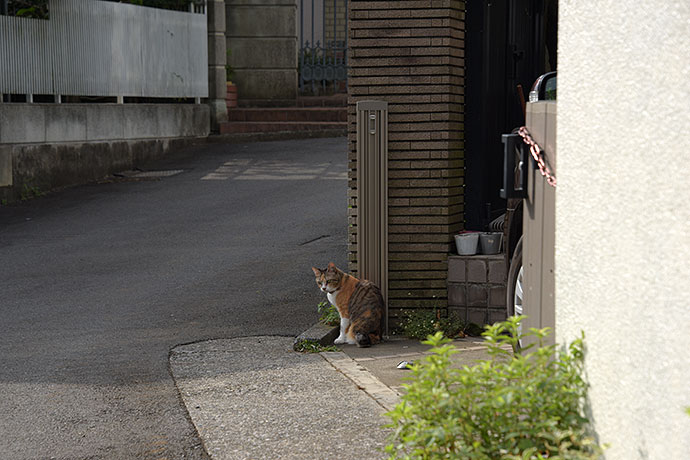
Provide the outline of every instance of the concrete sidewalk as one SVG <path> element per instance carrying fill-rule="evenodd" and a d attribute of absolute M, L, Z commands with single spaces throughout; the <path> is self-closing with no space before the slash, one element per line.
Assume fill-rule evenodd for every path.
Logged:
<path fill-rule="evenodd" d="M 410 371 L 396 368 L 401 361 L 418 361 L 428 354 L 428 347 L 414 340 L 393 339 L 369 348 L 360 349 L 355 346 L 341 346 L 342 351 L 314 354 L 293 352 L 294 337 L 247 337 L 243 338 L 214 340 L 176 347 L 170 354 L 170 368 L 185 405 L 211 459 L 341 459 L 345 457 L 375 459 L 387 457 L 382 450 L 390 431 L 382 427 L 390 420 L 382 415 L 397 404 Z M 460 352 L 453 356 L 454 367 L 469 364 L 488 355 L 480 338 L 453 341 Z"/>

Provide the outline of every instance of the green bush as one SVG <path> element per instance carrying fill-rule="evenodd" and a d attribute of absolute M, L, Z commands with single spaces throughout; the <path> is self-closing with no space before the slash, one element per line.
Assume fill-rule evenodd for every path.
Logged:
<path fill-rule="evenodd" d="M 451 338 L 455 337 L 466 329 L 466 324 L 459 318 L 455 315 L 451 314 L 447 317 L 442 317 L 439 309 L 429 310 L 416 309 L 405 314 L 400 322 L 400 326 L 401 334 L 412 339 L 422 340 L 439 331 L 443 333 L 444 337 Z"/>
<path fill-rule="evenodd" d="M 338 326 L 340 323 L 340 318 L 339 314 L 337 310 L 330 302 L 326 301 L 321 301 L 317 306 L 317 310 L 320 316 L 319 321 L 328 326 Z"/>
<path fill-rule="evenodd" d="M 386 449 L 392 459 L 466 459 L 471 460 L 508 459 L 595 459 L 600 457 L 601 449 L 588 434 L 589 422 L 583 414 L 587 385 L 583 379 L 583 339 L 576 340 L 566 349 L 543 345 L 543 340 L 549 333 L 548 329 L 532 329 L 524 335 L 518 335 L 519 317 L 488 327 L 485 333 L 490 358 L 470 367 L 452 370 L 450 356 L 456 351 L 439 331 L 424 342 L 433 346 L 432 353 L 424 361 L 413 366 L 413 379 L 401 401 L 388 415 L 395 430 Z M 529 336 L 535 337 L 540 347 L 526 354 L 518 348 L 518 341 Z"/>

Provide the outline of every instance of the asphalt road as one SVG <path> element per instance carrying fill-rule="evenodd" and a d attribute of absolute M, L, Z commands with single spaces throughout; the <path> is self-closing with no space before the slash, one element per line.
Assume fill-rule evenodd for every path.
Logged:
<path fill-rule="evenodd" d="M 0 209 L 0 459 L 158 459 L 207 458 L 180 399 L 168 367 L 168 353 L 176 345 L 209 339 L 259 335 L 297 335 L 317 320 L 316 305 L 322 298 L 313 281 L 312 265 L 345 264 L 347 221 L 346 176 L 347 160 L 345 138 L 197 146 L 152 165 L 144 165 L 146 170 L 184 170 L 179 174 L 154 180 L 121 180 L 75 187 Z"/>

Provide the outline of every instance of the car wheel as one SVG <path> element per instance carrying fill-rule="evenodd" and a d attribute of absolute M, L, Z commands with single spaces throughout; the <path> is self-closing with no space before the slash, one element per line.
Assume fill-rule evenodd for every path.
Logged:
<path fill-rule="evenodd" d="M 511 261 L 507 279 L 508 283 L 506 291 L 507 295 L 506 297 L 507 313 L 508 317 L 524 314 L 523 304 L 524 294 L 524 289 L 523 276 L 524 272 L 522 260 L 522 252 L 523 240 L 521 236 L 516 246 Z"/>

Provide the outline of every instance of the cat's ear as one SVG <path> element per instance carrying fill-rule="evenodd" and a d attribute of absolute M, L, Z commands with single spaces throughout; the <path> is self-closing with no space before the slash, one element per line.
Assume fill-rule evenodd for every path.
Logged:
<path fill-rule="evenodd" d="M 323 272 L 319 269 L 314 267 L 312 267 L 313 273 L 314 271 L 315 276 L 320 276 L 322 273 Z"/>
<path fill-rule="evenodd" d="M 337 269 L 334 263 L 332 262 L 331 261 L 328 265 L 328 271 L 336 271 Z"/>

